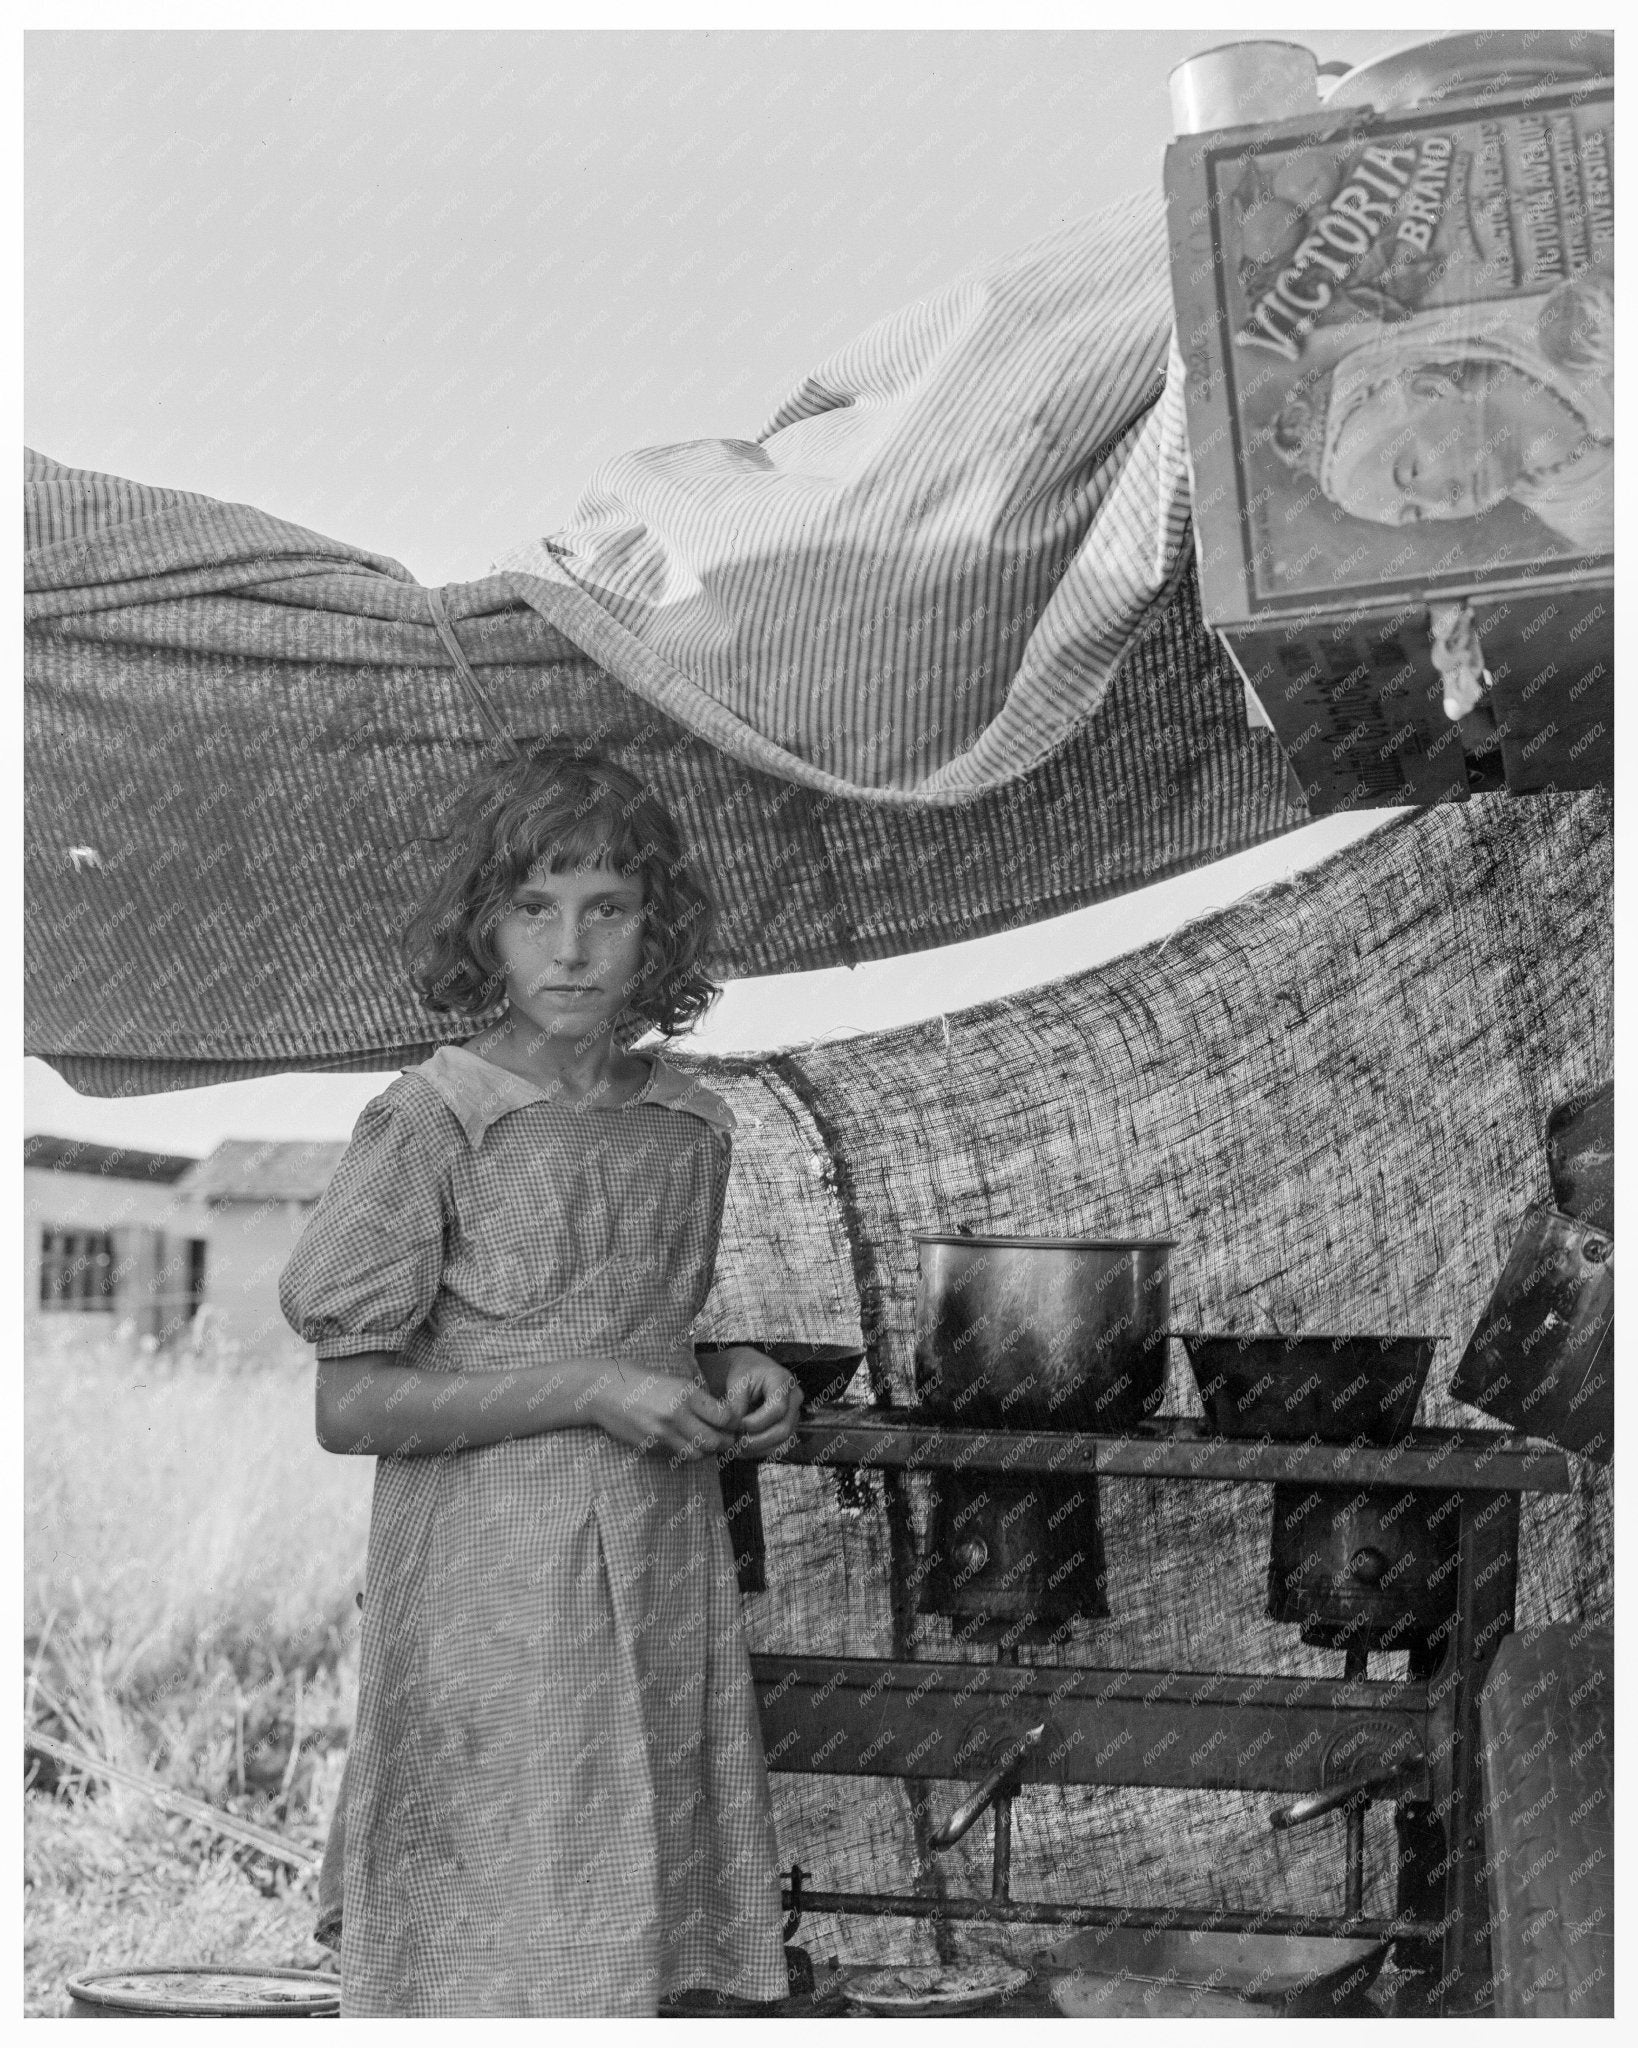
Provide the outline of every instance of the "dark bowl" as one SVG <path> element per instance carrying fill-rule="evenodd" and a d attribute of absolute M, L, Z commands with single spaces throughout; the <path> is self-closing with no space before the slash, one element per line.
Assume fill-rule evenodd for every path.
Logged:
<path fill-rule="evenodd" d="M 1213 1431 L 1226 1437 L 1288 1441 L 1362 1442 L 1382 1446 L 1401 1440 L 1410 1429 L 1439 1337 L 1319 1334 L 1250 1336 L 1176 1331 L 1184 1345 Z"/>
<path fill-rule="evenodd" d="M 695 1347 L 699 1352 L 727 1348 L 734 1342 L 751 1346 L 787 1368 L 799 1380 L 806 1408 L 837 1404 L 865 1356 L 863 1347 L 795 1340 L 769 1340 L 749 1337 Z"/>

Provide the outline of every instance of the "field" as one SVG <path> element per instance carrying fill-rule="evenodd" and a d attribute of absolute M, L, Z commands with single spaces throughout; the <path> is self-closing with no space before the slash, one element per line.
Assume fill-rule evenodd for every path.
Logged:
<path fill-rule="evenodd" d="M 75 1748 L 321 1849 L 352 1719 L 371 1461 L 326 1457 L 312 1437 L 310 1361 L 300 1348 L 252 1359 L 211 1341 L 165 1354 L 103 1318 L 63 1315 L 33 1320 L 25 1341 L 25 1721 Z M 166 1961 L 315 1966 L 328 1957 L 311 1939 L 316 1883 L 189 1822 L 167 1817 L 144 1794 L 45 1766 L 25 1798 L 25 2011 L 39 2016 L 66 2012 L 65 1981 L 81 1969 Z"/>

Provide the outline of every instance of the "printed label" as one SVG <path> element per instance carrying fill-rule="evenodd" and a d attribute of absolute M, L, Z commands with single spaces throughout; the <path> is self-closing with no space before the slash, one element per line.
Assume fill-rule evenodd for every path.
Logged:
<path fill-rule="evenodd" d="M 1218 338 L 1236 473 L 1240 535 L 1252 608 L 1472 580 L 1474 573 L 1606 566 L 1613 536 L 1613 129 L 1609 95 L 1604 91 L 1503 108 L 1434 110 L 1332 139 L 1237 140 L 1204 155 L 1212 219 Z"/>

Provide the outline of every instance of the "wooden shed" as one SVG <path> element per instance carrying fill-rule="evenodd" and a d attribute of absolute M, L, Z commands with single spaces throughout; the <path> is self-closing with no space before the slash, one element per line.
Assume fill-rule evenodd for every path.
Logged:
<path fill-rule="evenodd" d="M 134 1320 L 141 1334 L 163 1338 L 185 1327 L 203 1302 L 209 1255 L 193 1206 L 178 1184 L 196 1162 L 192 1157 L 112 1146 L 41 1133 L 24 1138 L 24 1269 L 29 1307 L 45 1313 L 103 1315 Z"/>
<path fill-rule="evenodd" d="M 210 1249 L 207 1301 L 221 1335 L 248 1348 L 288 1342 L 289 1332 L 278 1303 L 278 1278 L 311 1208 L 321 1194 L 346 1147 L 336 1142 L 225 1140 L 187 1172 L 177 1190 L 197 1209 Z"/>

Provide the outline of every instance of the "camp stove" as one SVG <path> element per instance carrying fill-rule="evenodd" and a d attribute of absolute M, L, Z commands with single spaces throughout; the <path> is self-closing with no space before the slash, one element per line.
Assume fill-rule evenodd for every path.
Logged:
<path fill-rule="evenodd" d="M 1503 1432 L 1416 1431 L 1393 1445 L 1228 1439 L 1187 1418 L 1159 1418 L 1127 1433 L 966 1427 L 918 1409 L 820 1407 L 808 1412 L 782 1455 L 788 1462 L 883 1474 L 896 1583 L 916 1585 L 919 1610 L 947 1617 L 961 1654 L 930 1659 L 911 1655 L 910 1603 L 895 1603 L 895 1655 L 883 1658 L 757 1653 L 751 1661 L 770 1770 L 964 1782 L 972 1788 L 951 1811 L 922 1812 L 920 1844 L 935 1859 L 989 1815 L 994 1831 L 988 1893 L 843 1891 L 795 1865 L 786 1880 L 787 1941 L 806 1912 L 1049 1928 L 1191 1929 L 1359 1943 L 1430 1952 L 1439 1967 L 1432 1993 L 1443 2013 L 1485 2009 L 1491 1989 L 1477 1702 L 1493 1653 L 1513 1624 L 1521 1494 L 1569 1491 L 1568 1467 L 1559 1451 Z M 1105 1611 L 1095 1485 L 1100 1478 L 1258 1484 L 1416 1502 L 1374 1530 L 1385 1560 L 1384 1579 L 1397 1559 L 1386 1547 L 1452 1500 L 1431 1526 L 1438 1559 L 1422 1576 L 1436 1587 L 1442 1618 L 1424 1635 L 1393 1634 L 1412 1651 L 1404 1676 L 1372 1676 L 1370 1631 L 1333 1616 L 1341 1669 L 1331 1677 L 1066 1666 L 1020 1658 L 1022 1645 L 1049 1643 L 1072 1607 L 1083 1619 Z M 1333 1812 L 1346 1816 L 1348 1847 L 1341 1914 L 1216 1911 L 1012 1897 L 1012 1802 L 1038 1784 L 1188 1787 L 1274 1793 L 1270 1825 L 1291 1828 Z M 1399 1896 L 1391 1916 L 1366 1916 L 1361 1895 L 1363 1812 L 1369 1800 L 1392 1801 L 1399 1824 Z M 929 1477 L 934 1504 L 919 1557 L 904 1479 Z"/>

